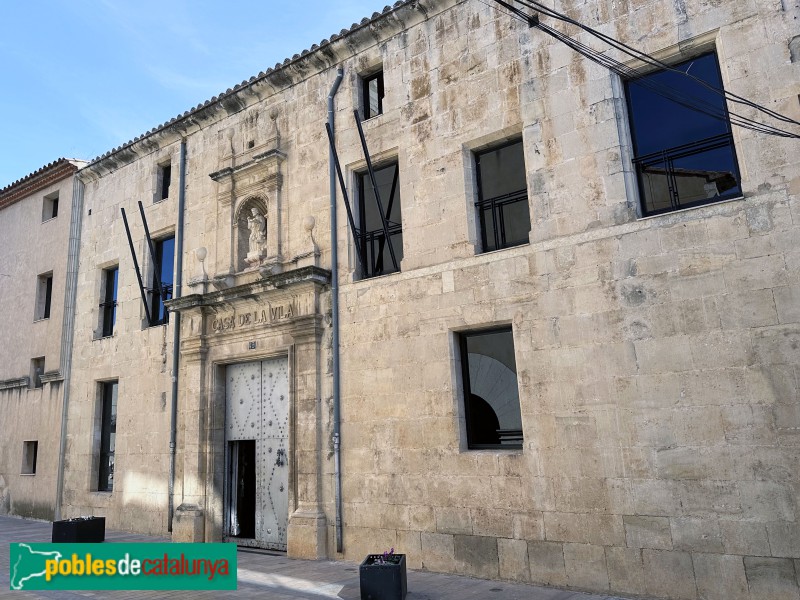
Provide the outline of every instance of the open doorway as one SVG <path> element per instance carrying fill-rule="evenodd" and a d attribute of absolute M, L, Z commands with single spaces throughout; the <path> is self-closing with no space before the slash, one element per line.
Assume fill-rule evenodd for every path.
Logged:
<path fill-rule="evenodd" d="M 231 475 L 229 480 L 230 486 L 229 492 L 230 502 L 230 536 L 246 539 L 254 539 L 256 535 L 256 440 L 242 440 L 229 442 L 230 471 Z"/>

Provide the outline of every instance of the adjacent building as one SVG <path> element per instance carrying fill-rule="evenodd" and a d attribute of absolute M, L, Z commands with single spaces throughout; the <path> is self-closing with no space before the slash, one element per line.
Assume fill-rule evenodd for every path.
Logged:
<path fill-rule="evenodd" d="M 496 4 L 472 0 L 423 0 L 398 3 L 96 159 L 78 172 L 82 213 L 63 477 L 57 506 L 64 515 L 105 514 L 109 526 L 193 541 L 226 541 L 287 551 L 290 557 L 355 559 L 392 547 L 407 554 L 410 567 L 597 591 L 678 599 L 797 597 L 800 572 L 800 398 L 800 251 L 800 141 L 730 125 L 768 123 L 791 135 L 800 133 L 797 8 L 786 3 L 628 2 L 557 2 L 556 9 L 655 58 L 648 66 L 603 45 L 591 33 L 543 14 L 540 22 L 602 54 L 601 65 Z M 4 380 L 0 410 L 36 392 Z M 29 281 L 63 267 L 35 263 L 14 271 Z M 32 357 L 18 357 L 8 376 L 23 380 Z M 22 446 L 3 445 L 3 463 Z M 754 103 L 790 118 L 777 122 Z"/>
<path fill-rule="evenodd" d="M 0 303 L 6 314 L 0 349 L 0 512 L 41 519 L 52 519 L 54 515 L 65 379 L 68 371 L 72 306 L 69 302 L 68 283 L 75 266 L 70 257 L 70 240 L 77 242 L 77 230 L 72 209 L 76 172 L 85 162 L 61 158 L 0 190 Z"/>

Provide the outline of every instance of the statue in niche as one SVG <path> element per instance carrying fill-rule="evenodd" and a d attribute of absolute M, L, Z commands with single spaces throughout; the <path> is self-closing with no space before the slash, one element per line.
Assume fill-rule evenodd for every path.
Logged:
<path fill-rule="evenodd" d="M 251 207 L 251 216 L 247 216 L 247 224 L 249 232 L 249 245 L 247 257 L 248 260 L 256 260 L 262 257 L 266 248 L 266 218 L 261 214 L 257 208 Z"/>

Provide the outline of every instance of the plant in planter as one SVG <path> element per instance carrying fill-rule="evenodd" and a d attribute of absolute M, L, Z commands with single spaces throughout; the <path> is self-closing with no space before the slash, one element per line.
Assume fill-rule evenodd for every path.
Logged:
<path fill-rule="evenodd" d="M 105 517 L 80 517 L 53 522 L 51 542 L 55 543 L 97 543 L 104 542 L 105 534 Z"/>
<path fill-rule="evenodd" d="M 406 558 L 404 554 L 395 554 L 393 548 L 382 554 L 369 554 L 361 564 L 359 569 L 360 581 L 361 600 L 404 600 L 407 592 Z"/>

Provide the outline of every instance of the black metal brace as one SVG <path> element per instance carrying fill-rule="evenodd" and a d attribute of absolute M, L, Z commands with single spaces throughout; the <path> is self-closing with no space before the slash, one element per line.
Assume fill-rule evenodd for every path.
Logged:
<path fill-rule="evenodd" d="M 366 274 L 366 258 L 364 255 L 364 249 L 359 239 L 361 234 L 355 224 L 344 179 L 339 160 L 338 153 L 336 149 L 332 132 L 329 123 L 325 125 L 330 147 L 334 158 L 334 162 L 346 209 L 349 223 L 356 247 L 356 253 L 362 272 Z"/>
<path fill-rule="evenodd" d="M 148 325 L 152 325 L 152 322 L 142 278 L 138 263 L 126 215 L 125 209 L 121 207 L 121 212 L 133 260 L 142 299 L 145 310 Z"/>
<path fill-rule="evenodd" d="M 150 308 L 147 301 L 146 290 L 139 266 L 125 210 L 126 209 L 120 208 L 133 260 L 138 282 L 147 320 L 149 326 L 153 326 L 153 315 L 151 315 Z M 143 224 L 148 247 L 151 259 L 151 264 L 156 265 L 155 252 L 144 211 L 143 205 L 140 200 L 138 204 Z M 164 297 L 160 279 L 160 273 L 154 273 L 155 289 L 162 301 Z"/>
<path fill-rule="evenodd" d="M 354 115 L 369 174 L 375 197 L 376 202 L 381 220 L 382 226 L 394 268 L 399 272 L 399 266 L 395 254 L 388 230 L 387 217 L 386 213 L 384 212 L 373 168 L 361 123 L 360 115 L 358 110 L 354 110 Z"/>
<path fill-rule="evenodd" d="M 155 252 L 151 236 L 150 235 L 148 225 L 146 219 L 142 202 L 140 200 L 138 203 L 139 208 L 150 253 L 151 263 L 155 267 L 157 263 L 156 262 Z M 164 297 L 160 279 L 161 275 L 160 273 L 154 273 L 154 279 L 159 297 L 163 303 Z M 164 307 L 165 312 L 168 310 Z M 152 326 L 152 321 L 150 323 Z"/>

